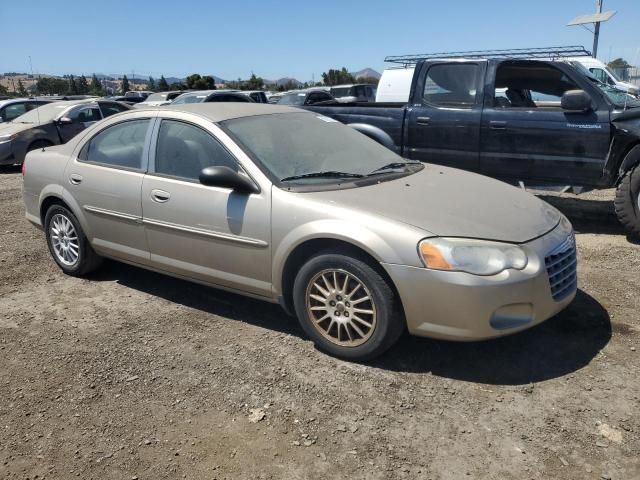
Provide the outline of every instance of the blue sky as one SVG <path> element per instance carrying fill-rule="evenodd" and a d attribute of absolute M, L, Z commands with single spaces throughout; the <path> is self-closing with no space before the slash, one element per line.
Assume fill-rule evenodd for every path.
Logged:
<path fill-rule="evenodd" d="M 34 71 L 56 74 L 129 73 L 174 76 L 182 76 L 192 73 L 214 74 L 226 79 L 245 78 L 253 72 L 269 80 L 289 76 L 302 80 L 317 79 L 328 68 L 344 66 L 353 71 L 368 67 L 382 71 L 384 56 L 437 51 L 583 44 L 591 49 L 592 35 L 582 28 L 564 26 L 575 15 L 595 12 L 595 0 L 377 0 L 217 1 L 211 0 L 100 2 L 88 0 L 38 0 L 24 1 L 2 0 L 0 4 L 0 22 L 3 31 L 0 52 L 0 72 L 29 70 L 28 56 L 32 57 Z M 602 27 L 599 54 L 600 59 L 623 56 L 632 64 L 640 63 L 639 0 L 604 0 L 604 10 L 617 10 L 618 14 Z"/>

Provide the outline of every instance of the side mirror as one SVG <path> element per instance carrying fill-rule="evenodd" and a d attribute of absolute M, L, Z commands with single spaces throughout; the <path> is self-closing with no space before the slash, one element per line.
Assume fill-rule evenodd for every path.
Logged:
<path fill-rule="evenodd" d="M 254 184 L 252 180 L 247 177 L 236 172 L 228 167 L 220 166 L 204 167 L 199 176 L 199 180 L 202 185 L 229 188 L 235 191 L 248 194 L 255 193 L 259 193 L 259 188 Z"/>
<path fill-rule="evenodd" d="M 67 125 L 73 123 L 73 120 L 70 118 L 65 116 L 58 119 L 58 123 L 61 125 Z"/>
<path fill-rule="evenodd" d="M 583 90 L 570 90 L 565 92 L 561 98 L 561 105 L 562 109 L 570 111 L 580 111 L 584 112 L 592 109 L 592 100 L 589 94 Z"/>

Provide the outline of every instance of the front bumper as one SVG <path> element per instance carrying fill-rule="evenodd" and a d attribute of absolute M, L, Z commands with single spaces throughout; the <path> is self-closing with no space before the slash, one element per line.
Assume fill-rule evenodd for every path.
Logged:
<path fill-rule="evenodd" d="M 527 267 L 521 271 L 511 269 L 492 276 L 480 276 L 459 272 L 438 271 L 402 265 L 382 264 L 396 286 L 403 306 L 408 329 L 411 334 L 449 340 L 470 341 L 499 337 L 529 328 L 542 322 L 564 309 L 574 299 L 577 289 L 575 285 L 569 287 L 558 301 L 553 299 L 546 258 L 573 237 L 573 233 L 559 226 L 541 238 L 522 245 L 530 259 Z"/>

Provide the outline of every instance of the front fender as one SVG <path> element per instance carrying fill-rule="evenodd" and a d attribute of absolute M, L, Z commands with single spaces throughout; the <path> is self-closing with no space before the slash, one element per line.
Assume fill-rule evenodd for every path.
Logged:
<path fill-rule="evenodd" d="M 282 279 L 286 262 L 293 251 L 299 246 L 311 240 L 326 239 L 343 241 L 366 252 L 380 262 L 405 264 L 407 259 L 404 257 L 377 233 L 360 225 L 337 219 L 326 219 L 313 221 L 303 224 L 288 232 L 282 239 L 274 250 L 272 268 L 273 290 L 276 295 L 280 295 L 282 291 Z"/>

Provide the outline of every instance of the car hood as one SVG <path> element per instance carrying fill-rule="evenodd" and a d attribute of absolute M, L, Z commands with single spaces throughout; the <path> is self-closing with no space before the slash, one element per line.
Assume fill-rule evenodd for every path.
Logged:
<path fill-rule="evenodd" d="M 547 233 L 559 223 L 562 215 L 555 208 L 523 190 L 484 176 L 456 169 L 431 165 L 427 165 L 422 171 L 409 176 L 357 188 L 306 193 L 318 200 L 344 208 L 355 209 L 383 216 L 422 229 L 428 234 L 446 237 L 473 238 L 518 243 L 524 243 Z"/>
<path fill-rule="evenodd" d="M 0 123 L 0 135 L 9 135 L 22 132 L 31 128 L 35 125 L 33 124 L 25 124 L 10 122 Z"/>

